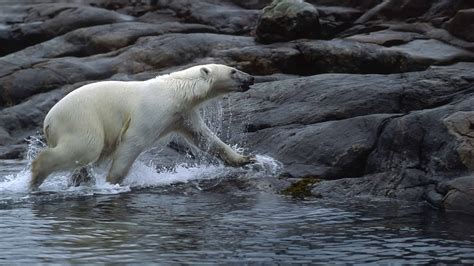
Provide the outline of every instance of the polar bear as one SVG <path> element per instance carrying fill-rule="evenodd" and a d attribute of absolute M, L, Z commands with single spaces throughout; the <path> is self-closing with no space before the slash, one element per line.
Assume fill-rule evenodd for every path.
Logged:
<path fill-rule="evenodd" d="M 30 190 L 36 190 L 52 172 L 63 170 L 75 170 L 83 173 L 86 165 L 111 158 L 112 163 L 107 176 L 107 181 L 114 184 L 121 183 L 138 155 L 169 133 L 177 132 L 197 147 L 205 150 L 232 166 L 241 166 L 255 161 L 253 156 L 245 156 L 237 153 L 217 137 L 205 124 L 198 111 L 198 106 L 205 101 L 226 93 L 247 91 L 254 82 L 254 77 L 234 68 L 218 64 L 210 64 L 197 66 L 144 81 L 107 81 L 92 83 L 81 87 L 70 93 L 53 106 L 46 116 L 43 129 L 49 146 L 32 162 L 32 178 L 30 184 Z"/>

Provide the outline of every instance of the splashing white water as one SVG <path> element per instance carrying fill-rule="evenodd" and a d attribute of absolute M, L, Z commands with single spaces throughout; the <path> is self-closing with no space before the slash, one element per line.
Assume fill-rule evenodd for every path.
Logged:
<path fill-rule="evenodd" d="M 138 159 L 132 167 L 130 172 L 124 181 L 123 185 L 113 185 L 106 182 L 107 167 L 95 167 L 90 170 L 95 182 L 91 184 L 86 184 L 76 187 L 69 185 L 71 173 L 65 172 L 55 173 L 48 177 L 39 189 L 41 193 L 50 192 L 74 195 L 116 194 L 130 191 L 133 188 L 141 188 L 148 187 L 165 186 L 177 183 L 186 183 L 190 181 L 212 179 L 229 176 L 238 176 L 252 178 L 256 178 L 266 176 L 274 176 L 278 174 L 281 168 L 281 164 L 270 157 L 257 154 L 255 163 L 242 168 L 234 168 L 221 165 L 204 164 L 204 165 L 191 166 L 183 164 L 178 165 L 172 170 L 163 171 L 159 172 L 153 164 L 148 165 Z M 28 185 L 31 178 L 31 162 L 45 146 L 44 142 L 39 138 L 32 136 L 27 154 L 27 164 L 24 169 L 19 172 L 10 174 L 0 178 L 0 200 L 11 199 L 13 195 L 25 195 L 28 191 Z"/>

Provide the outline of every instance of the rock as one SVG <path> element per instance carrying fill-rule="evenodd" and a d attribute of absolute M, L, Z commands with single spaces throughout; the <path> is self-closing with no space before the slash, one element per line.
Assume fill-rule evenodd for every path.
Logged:
<path fill-rule="evenodd" d="M 323 39 L 330 39 L 332 38 L 341 32 L 352 26 L 352 22 L 363 13 L 359 10 L 354 8 L 349 7 L 333 6 L 319 6 L 318 4 L 317 9 L 320 16 L 320 20 L 321 30 L 320 37 Z"/>
<path fill-rule="evenodd" d="M 390 19 L 399 19 L 415 18 L 419 17 L 429 10 L 434 1 L 428 0 L 385 0 L 380 3 L 369 10 L 363 15 L 357 19 L 355 23 L 364 23 L 375 18 L 382 17 Z"/>
<path fill-rule="evenodd" d="M 199 1 L 191 0 L 175 0 L 171 1 L 167 0 L 158 0 L 156 6 L 162 9 L 169 9 L 174 11 L 179 18 L 188 23 L 198 23 L 213 26 L 221 33 L 230 34 L 246 34 L 253 30 L 256 21 L 260 12 L 259 10 L 251 10 L 242 8 L 237 5 L 224 2 L 209 0 L 203 0 Z"/>
<path fill-rule="evenodd" d="M 272 2 L 272 0 L 230 0 L 234 3 L 239 6 L 249 9 L 261 9 L 263 8 Z"/>
<path fill-rule="evenodd" d="M 367 9 L 372 7 L 376 5 L 381 1 L 379 0 L 307 0 L 307 2 L 315 5 L 316 6 L 328 6 L 347 7 L 351 7 L 356 8 Z"/>
<path fill-rule="evenodd" d="M 320 18 L 325 18 L 330 17 L 337 21 L 353 22 L 356 19 L 362 14 L 362 11 L 358 9 L 350 7 L 332 6 L 323 6 L 317 5 L 316 7 L 318 11 Z"/>
<path fill-rule="evenodd" d="M 446 29 L 452 34 L 467 41 L 474 42 L 474 8 L 470 9 L 459 10 L 453 18 L 446 23 Z"/>
<path fill-rule="evenodd" d="M 312 188 L 311 192 L 324 198 L 333 199 L 340 199 L 347 200 L 347 198 L 358 198 L 385 199 L 390 198 L 407 201 L 420 201 L 424 199 L 425 192 L 431 187 L 434 182 L 421 171 L 414 169 L 405 169 L 403 170 L 384 173 L 371 174 L 358 178 L 346 178 L 334 180 L 323 180 Z"/>
<path fill-rule="evenodd" d="M 258 21 L 256 29 L 256 41 L 263 43 L 267 43 L 287 41 L 302 38 L 317 38 L 320 34 L 320 28 L 318 12 L 315 7 L 301 0 L 274 0 L 270 5 L 264 8 L 263 12 Z"/>
<path fill-rule="evenodd" d="M 474 121 L 473 63 L 456 63 L 460 61 L 473 61 L 474 44 L 466 39 L 469 33 L 459 26 L 473 6 L 470 0 L 387 0 L 341 0 L 275 1 L 263 13 L 258 9 L 271 2 L 267 0 L 201 0 L 161 0 L 130 2 L 124 0 L 93 2 L 97 7 L 80 4 L 64 4 L 4 5 L 0 11 L 0 54 L 10 53 L 0 59 L 0 159 L 9 159 L 21 157 L 26 147 L 25 138 L 40 133 L 45 114 L 62 97 L 79 86 L 99 80 L 141 80 L 202 63 L 223 63 L 257 75 L 257 83 L 248 92 L 229 95 L 224 101 L 205 107 L 206 120 L 224 140 L 254 153 L 270 155 L 283 163 L 285 176 L 298 178 L 307 177 L 308 183 L 303 183 L 304 193 L 330 198 L 365 197 L 417 201 L 428 200 L 432 205 L 449 210 L 465 211 L 472 208 L 469 186 L 472 178 L 457 178 L 470 175 L 474 166 L 472 125 Z M 144 155 L 145 160 L 155 160 L 161 167 L 172 168 L 179 162 L 197 163 L 216 161 L 186 145 L 181 138 L 171 138 L 169 145 L 162 145 Z M 254 42 L 254 32 L 260 38 L 269 38 L 270 45 Z M 273 21 L 261 30 L 268 13 Z M 254 28 L 260 14 L 261 24 Z"/>
<path fill-rule="evenodd" d="M 27 146 L 24 144 L 15 144 L 17 145 L 1 146 L 0 147 L 0 160 L 19 159 L 24 158 L 25 150 L 26 152 Z"/>
<path fill-rule="evenodd" d="M 118 73 L 132 74 L 152 70 L 159 70 L 166 67 L 181 65 L 188 63 L 198 58 L 208 56 L 211 51 L 217 51 L 221 49 L 227 49 L 234 47 L 254 45 L 253 39 L 249 37 L 222 35 L 201 33 L 199 34 L 169 34 L 161 36 L 141 37 L 134 46 L 127 49 L 88 57 L 75 57 L 53 58 L 48 60 L 40 59 L 35 59 L 25 55 L 24 59 L 12 56 L 0 61 L 0 65 L 6 65 L 0 71 L 0 106 L 7 106 L 18 103 L 35 94 L 56 89 L 64 85 L 85 81 L 104 80 Z M 37 52 L 40 57 L 42 52 Z M 17 63 L 13 63 L 16 59 Z"/>
<path fill-rule="evenodd" d="M 0 59 L 0 95 L 0 106 L 7 106 L 18 103 L 37 93 L 53 90 L 67 84 L 72 84 L 87 80 L 100 80 L 107 79 L 117 74 L 133 74 L 152 70 L 159 71 L 166 68 L 171 72 L 173 66 L 182 66 L 199 59 L 212 58 L 211 62 L 221 62 L 236 66 L 253 74 L 266 75 L 281 72 L 288 74 L 313 74 L 329 72 L 368 73 L 388 73 L 420 70 L 427 67 L 396 51 L 386 51 L 380 46 L 344 40 L 318 41 L 300 41 L 279 45 L 257 46 L 251 37 L 234 36 L 202 33 L 192 34 L 167 34 L 159 36 L 145 36 L 138 39 L 133 46 L 97 55 L 82 57 L 54 57 L 70 53 L 89 53 L 98 52 L 104 49 L 114 49 L 127 44 L 127 32 L 131 40 L 141 34 L 151 33 L 147 27 L 134 31 L 129 30 L 143 25 L 139 23 L 120 27 L 114 27 L 109 34 L 97 37 L 94 31 L 103 32 L 103 26 L 83 29 L 47 42 L 10 55 Z M 82 38 L 84 46 L 75 43 L 74 38 L 85 32 L 91 35 L 96 42 Z M 193 25 L 181 26 L 176 24 L 176 30 L 194 29 L 202 26 Z M 121 28 L 125 33 L 120 41 Z M 151 32 L 158 34 L 160 28 Z"/>
<path fill-rule="evenodd" d="M 415 32 L 405 32 L 389 30 L 381 30 L 383 31 L 368 32 L 370 33 L 353 35 L 346 38 L 346 39 L 353 40 L 361 42 L 370 43 L 376 44 L 384 46 L 391 46 L 403 44 L 407 43 L 414 40 L 423 38 L 423 35 Z"/>
<path fill-rule="evenodd" d="M 427 67 L 428 63 L 413 58 L 404 53 L 395 52 L 392 50 L 383 49 L 377 45 L 354 42 L 347 40 L 341 40 L 335 39 L 327 42 L 321 41 L 311 41 L 303 42 L 297 45 L 298 50 L 300 50 L 304 57 L 306 62 L 305 66 L 309 69 L 311 74 L 328 72 L 351 73 L 395 73 L 421 70 Z"/>
<path fill-rule="evenodd" d="M 427 67 L 426 62 L 418 62 L 405 54 L 397 51 L 389 51 L 380 46 L 371 44 L 367 44 L 346 40 L 341 40 L 335 39 L 330 41 L 316 40 L 300 40 L 287 43 L 283 43 L 246 47 L 239 49 L 235 49 L 223 50 L 214 54 L 213 57 L 218 58 L 237 66 L 245 71 L 259 75 L 268 75 L 277 72 L 292 74 L 307 75 L 311 75 L 330 72 L 343 73 L 393 73 L 422 70 Z"/>
<path fill-rule="evenodd" d="M 2 127 L 0 127 L 0 145 L 5 145 L 12 142 L 13 140 L 9 133 Z"/>
<path fill-rule="evenodd" d="M 55 90 L 50 92 L 36 95 L 27 101 L 11 107 L 0 110 L 0 128 L 3 128 L 8 134 L 14 138 L 10 140 L 6 143 L 11 144 L 16 140 L 22 140 L 31 135 L 35 135 L 37 130 L 38 132 L 42 131 L 42 124 L 46 114 L 52 106 L 64 96 L 66 92 L 63 90 Z"/>
<path fill-rule="evenodd" d="M 465 9 L 474 8 L 474 3 L 469 0 L 440 0 L 438 1 L 434 1 L 430 9 L 426 13 L 423 17 L 423 19 L 428 20 L 432 20 L 438 18 L 446 18 L 448 19 L 454 16 L 458 10 Z"/>
<path fill-rule="evenodd" d="M 450 211 L 461 212 L 469 214 L 474 215 L 474 176 L 463 176 L 450 181 L 446 184 L 449 189 L 443 200 L 443 206 L 446 211 Z"/>
<path fill-rule="evenodd" d="M 253 134 L 249 134 L 247 144 L 253 146 L 259 143 L 254 152 L 271 154 L 276 159 L 284 163 L 286 173 L 295 177 L 315 176 L 327 179 L 362 176 L 364 171 L 364 162 L 374 146 L 378 130 L 391 115 L 373 115 L 359 117 L 338 121 L 331 121 L 303 126 L 285 126 L 281 128 L 262 129 Z"/>
<path fill-rule="evenodd" d="M 456 137 L 458 144 L 455 148 L 461 160 L 466 167 L 471 170 L 474 170 L 474 111 L 459 111 L 443 119 L 445 126 L 449 129 L 449 133 Z"/>
<path fill-rule="evenodd" d="M 328 74 L 256 84 L 248 92 L 231 96 L 225 105 L 224 122 L 223 128 L 229 128 L 228 132 L 244 132 L 230 136 L 230 143 L 245 143 L 245 147 L 257 153 L 267 154 L 281 161 L 287 174 L 295 177 L 310 176 L 326 179 L 341 179 L 334 181 L 323 181 L 314 192 L 328 198 L 341 188 L 350 196 L 376 196 L 419 201 L 437 182 L 465 174 L 468 170 L 458 153 L 459 140 L 449 132 L 444 120 L 460 110 L 473 110 L 474 98 L 471 88 L 474 78 L 470 77 L 473 63 L 463 63 L 445 67 L 434 67 L 425 71 L 386 75 Z"/>
<path fill-rule="evenodd" d="M 27 8 L 27 14 L 24 19 L 23 23 L 14 24 L 0 30 L 0 42 L 9 44 L 0 48 L 0 55 L 9 53 L 63 34 L 75 29 L 89 26 L 129 21 L 135 18 L 104 9 L 82 5 L 66 4 L 61 4 L 40 4 L 31 6 Z"/>
<path fill-rule="evenodd" d="M 83 57 L 116 50 L 132 44 L 136 42 L 138 38 L 146 36 L 157 36 L 169 33 L 215 32 L 214 28 L 208 26 L 197 24 L 185 24 L 174 22 L 164 23 L 157 25 L 139 22 L 126 22 L 112 24 L 95 26 L 78 29 L 70 32 L 66 34 L 30 47 L 3 57 L 0 61 L 14 61 L 18 64 L 20 64 L 19 60 L 26 60 L 28 62 L 36 58 L 54 58 L 70 56 Z"/>
<path fill-rule="evenodd" d="M 444 43 L 436 40 L 414 40 L 409 43 L 397 46 L 393 46 L 389 49 L 401 51 L 410 55 L 414 58 L 418 58 L 423 61 L 429 62 L 429 64 L 450 64 L 454 62 L 461 61 L 470 61 L 474 60 L 474 53 Z"/>
<path fill-rule="evenodd" d="M 429 189 L 425 194 L 425 196 L 424 196 L 426 200 L 430 205 L 431 206 L 437 209 L 442 208 L 443 200 L 443 195 L 439 193 L 434 189 Z"/>
<path fill-rule="evenodd" d="M 420 34 L 424 37 L 418 39 L 434 39 L 442 42 L 459 48 L 463 48 L 474 52 L 474 43 L 468 42 L 458 38 L 452 35 L 444 29 L 436 28 L 432 25 L 428 23 L 409 23 L 411 24 L 404 23 L 400 24 L 399 22 L 395 24 L 385 24 L 386 28 L 394 31 L 409 32 L 414 32 Z"/>

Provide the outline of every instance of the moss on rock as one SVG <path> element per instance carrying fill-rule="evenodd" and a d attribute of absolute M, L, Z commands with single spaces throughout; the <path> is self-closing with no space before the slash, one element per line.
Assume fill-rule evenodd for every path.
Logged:
<path fill-rule="evenodd" d="M 309 197 L 314 197 L 313 193 L 311 191 L 314 186 L 321 181 L 319 178 L 311 177 L 305 177 L 298 181 L 293 183 L 288 187 L 280 192 L 283 193 L 281 194 L 292 196 L 293 198 L 297 198 L 302 199 Z"/>

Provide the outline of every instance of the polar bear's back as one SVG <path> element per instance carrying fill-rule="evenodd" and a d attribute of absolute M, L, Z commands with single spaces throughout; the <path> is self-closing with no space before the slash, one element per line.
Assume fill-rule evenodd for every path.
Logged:
<path fill-rule="evenodd" d="M 81 87 L 70 93 L 58 102 L 48 113 L 44 122 L 44 130 L 49 146 L 55 146 L 59 142 L 61 138 L 75 138 L 79 136 L 88 141 L 100 141 L 98 140 L 91 140 L 91 138 L 97 139 L 102 138 L 105 145 L 115 142 L 133 107 L 136 102 L 140 94 L 136 92 L 140 89 L 139 82 L 106 81 L 89 84 Z"/>

